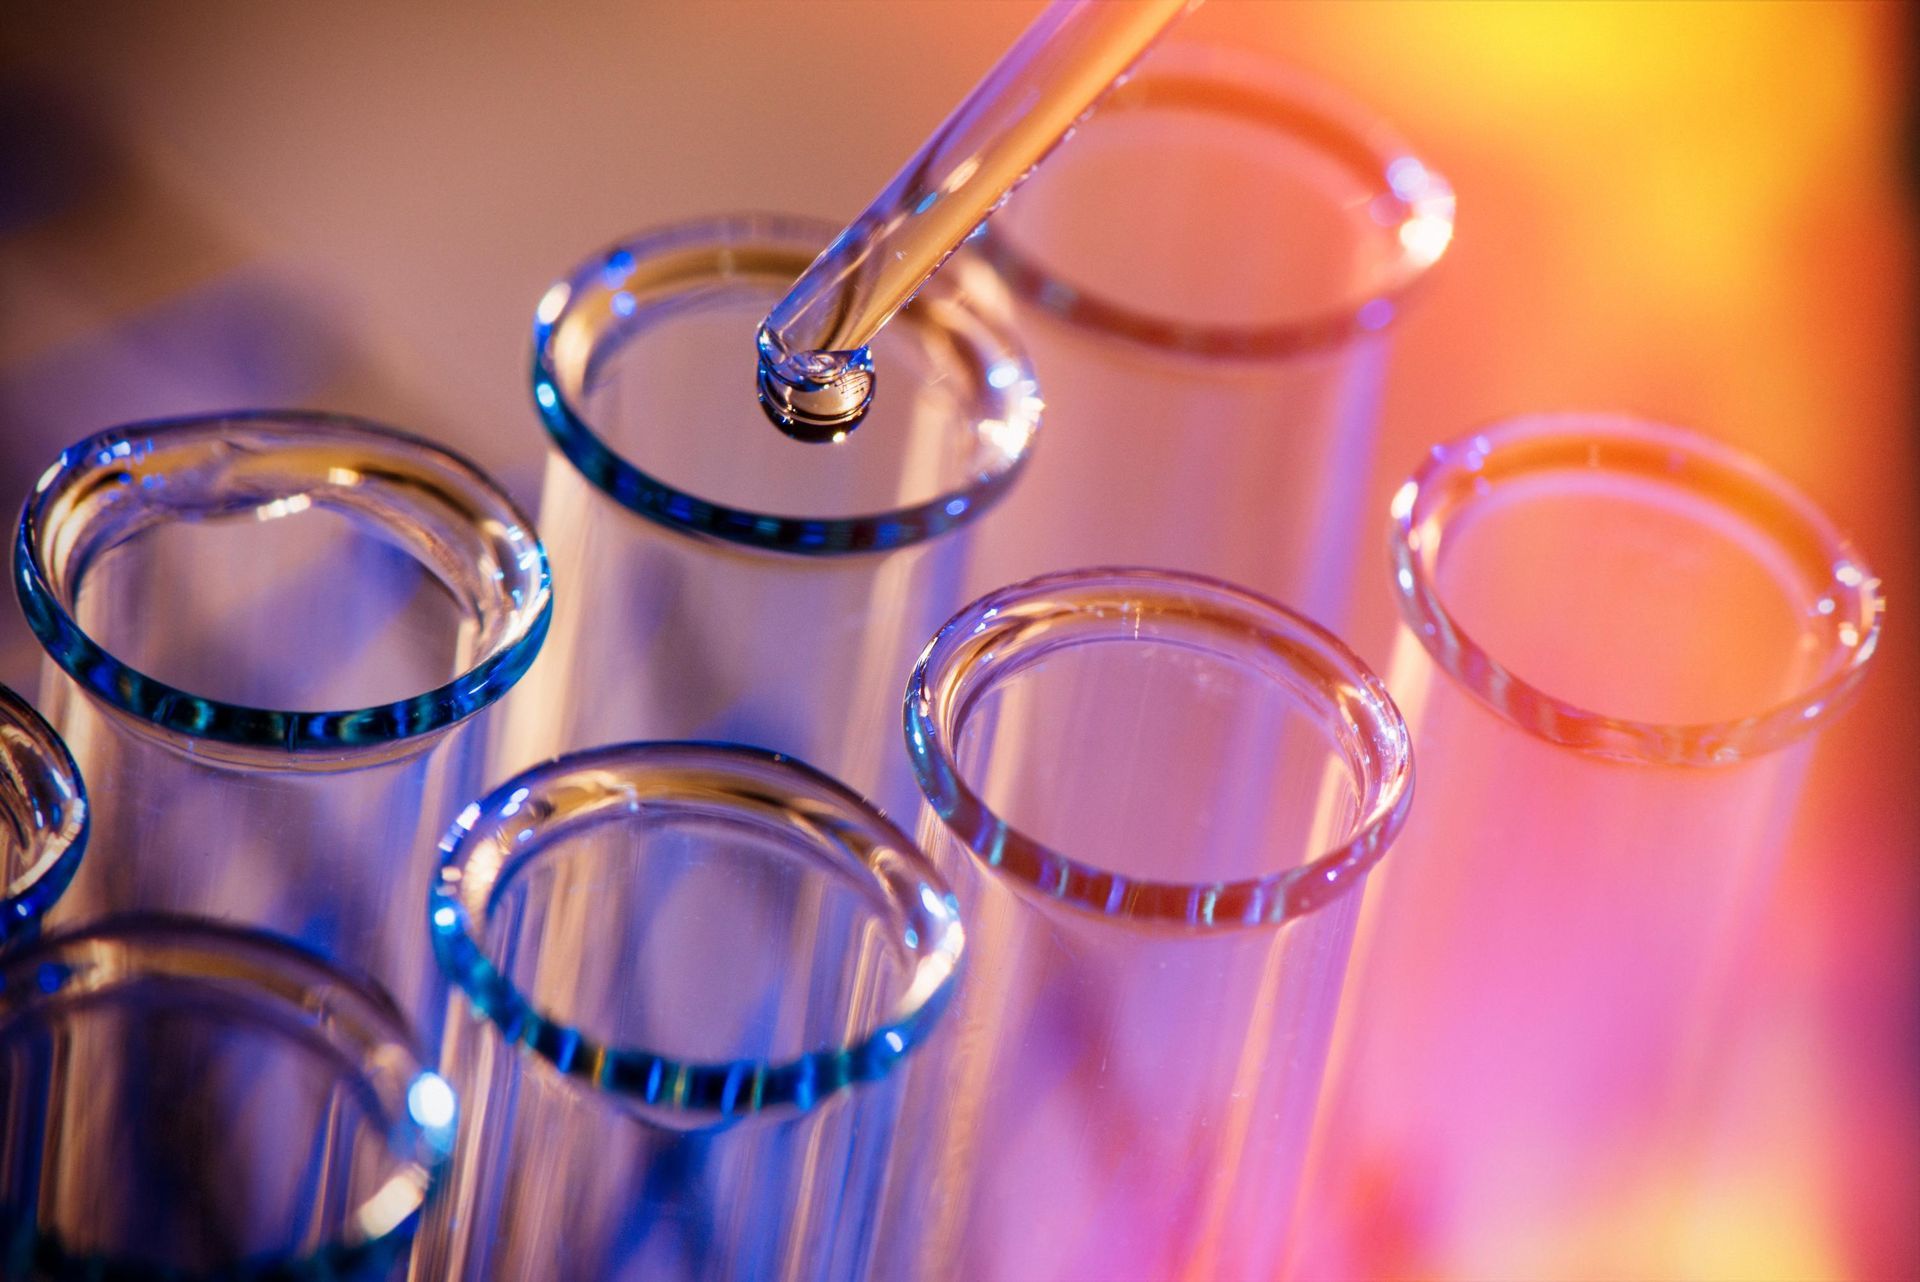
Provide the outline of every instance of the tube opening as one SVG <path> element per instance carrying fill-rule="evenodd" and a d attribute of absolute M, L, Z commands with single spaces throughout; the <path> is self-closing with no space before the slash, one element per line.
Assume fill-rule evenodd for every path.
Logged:
<path fill-rule="evenodd" d="M 1516 419 L 1437 447 L 1394 499 L 1391 549 L 1401 613 L 1439 666 L 1493 711 L 1548 741 L 1624 762 L 1724 765 L 1782 746 L 1820 723 L 1855 688 L 1877 642 L 1883 608 L 1879 584 L 1856 550 L 1815 506 L 1755 460 L 1694 432 L 1618 416 L 1563 413 Z"/>
<path fill-rule="evenodd" d="M 32 1120 L 2 1136 L 9 1178 L 0 1190 L 0 1249 L 57 1277 L 356 1277 L 394 1259 L 412 1233 L 452 1142 L 455 1101 L 445 1083 L 423 1065 L 400 1014 L 385 997 L 279 938 L 188 918 L 120 917 L 45 938 L 0 961 L 0 1116 Z"/>
<path fill-rule="evenodd" d="M 1175 353 L 1219 357 L 1275 358 L 1331 345 L 1390 324 L 1403 295 L 1443 253 L 1453 234 L 1454 196 L 1448 182 L 1367 111 L 1287 69 L 1224 48 L 1173 44 L 1151 53 L 989 222 L 982 250 L 1020 298 L 1079 327 Z"/>
<path fill-rule="evenodd" d="M 62 739 L 28 704 L 0 685 L 0 946 L 32 931 L 71 881 L 86 846 L 89 820 L 85 792 L 78 770 Z"/>
<path fill-rule="evenodd" d="M 388 745 L 446 727 L 484 707 L 517 680 L 536 654 L 547 624 L 549 595 L 546 559 L 528 520 L 486 477 L 456 455 L 375 425 L 326 414 L 251 412 L 135 425 L 106 431 L 67 450 L 42 478 L 23 515 L 16 550 L 16 586 L 25 612 L 49 654 L 91 695 L 119 711 L 175 734 L 252 749 L 323 753 Z"/>
<path fill-rule="evenodd" d="M 962 934 L 951 892 L 911 842 L 876 811 L 832 780 L 787 757 L 727 744 L 629 744 L 571 755 L 522 774 L 464 812 L 442 846 L 442 871 L 429 912 L 442 968 L 508 1039 L 593 1089 L 618 1097 L 649 1121 L 677 1127 L 725 1123 L 767 1110 L 804 1111 L 849 1086 L 880 1078 L 924 1038 L 945 1002 L 962 949 Z"/>
<path fill-rule="evenodd" d="M 1312 910 L 1356 884 L 1397 834 L 1411 796 L 1411 760 L 1405 725 L 1379 682 L 1341 642 L 1307 619 L 1230 584 L 1191 575 L 1140 569 L 1097 569 L 1043 577 L 989 594 L 949 621 L 924 652 L 909 685 L 906 714 L 908 745 L 924 792 L 955 836 L 983 863 L 1028 893 L 1108 916 L 1200 928 L 1272 925 Z"/>
<path fill-rule="evenodd" d="M 632 511 L 681 532 L 766 550 L 811 555 L 887 550 L 936 536 L 997 501 L 1025 462 L 1041 409 L 1031 368 L 1007 324 L 1005 292 L 989 268 L 965 257 L 951 261 L 885 329 L 871 348 L 877 384 L 861 430 L 825 445 L 792 439 L 771 426 L 755 398 L 756 336 L 762 317 L 835 234 L 827 223 L 768 216 L 741 216 L 669 227 L 614 247 L 547 291 L 536 316 L 533 379 L 536 404 L 558 449 L 596 486 Z"/>

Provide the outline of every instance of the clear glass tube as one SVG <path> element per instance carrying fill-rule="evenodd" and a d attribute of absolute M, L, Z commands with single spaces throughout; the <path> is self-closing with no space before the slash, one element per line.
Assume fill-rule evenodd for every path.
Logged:
<path fill-rule="evenodd" d="M 905 705 L 910 752 L 927 798 L 924 840 L 958 890 L 973 958 L 944 1041 L 908 1073 L 907 1111 L 929 1129 L 933 1160 L 896 1185 L 884 1225 L 882 1275 L 933 1279 L 1250 1278 L 1278 1269 L 1364 878 L 1392 842 L 1410 801 L 1411 765 L 1404 725 L 1381 685 L 1337 639 L 1299 615 L 1219 580 L 1116 568 L 1057 575 L 1008 588 L 973 603 L 940 630 L 916 667 Z"/>
<path fill-rule="evenodd" d="M 28 705 L 5 686 L 0 686 L 0 950 L 36 935 L 43 917 L 69 886 L 87 845 L 89 822 L 85 790 L 78 769 L 60 736 Z"/>
<path fill-rule="evenodd" d="M 1714 1121 L 1712 1085 L 1734 997 L 1814 737 L 1857 684 L 1878 637 L 1882 604 L 1874 575 L 1824 514 L 1757 463 L 1694 432 L 1618 417 L 1573 413 L 1517 419 L 1436 447 L 1393 501 L 1393 572 L 1403 620 L 1388 679 L 1412 723 L 1424 794 L 1382 883 L 1369 898 L 1336 1093 L 1319 1149 L 1321 1203 L 1304 1276 L 1646 1276 L 1677 1264 L 1619 1252 L 1680 1248 L 1689 1220 L 1687 1185 Z"/>
<path fill-rule="evenodd" d="M 25 1282 L 166 1282 L 392 1278 L 438 1177 L 452 1136 L 455 1102 L 444 1081 L 426 1068 L 404 1018 L 388 998 L 285 940 L 260 932 L 184 918 L 132 914 L 49 934 L 0 958 L 0 1275 Z"/>
<path fill-rule="evenodd" d="M 512 685 L 538 650 L 549 612 L 545 557 L 527 520 L 498 488 L 464 460 L 412 437 L 337 416 L 271 412 L 175 420 L 113 428 L 69 448 L 42 477 L 21 518 L 14 570 L 21 605 L 49 656 L 42 700 L 89 781 L 95 847 L 52 920 L 73 922 L 127 910 L 177 912 L 243 921 L 281 931 L 378 980 L 413 1018 L 438 1017 L 446 992 L 418 923 L 435 840 L 463 801 L 478 792 L 484 760 L 472 717 Z"/>
<path fill-rule="evenodd" d="M 1007 304 L 991 271 L 966 258 L 950 263 L 882 333 L 874 353 L 893 373 L 861 431 L 833 445 L 799 444 L 770 426 L 742 379 L 743 339 L 834 232 L 824 222 L 745 215 L 665 228 L 612 248 L 551 289 L 538 306 L 533 392 L 553 442 L 542 500 L 542 523 L 559 587 L 547 653 L 507 708 L 500 776 L 565 749 L 635 739 L 699 738 L 753 743 L 802 757 L 888 807 L 911 804 L 915 793 L 898 750 L 894 695 L 923 639 L 961 599 L 968 525 L 1011 486 L 1026 458 L 1040 409 L 1029 367 L 1002 320 Z"/>
<path fill-rule="evenodd" d="M 466 811 L 444 844 L 430 927 L 441 962 L 461 991 L 450 1013 L 444 1069 L 466 1104 L 450 1192 L 423 1238 L 414 1276 L 435 1282 L 522 1278 L 843 1280 L 864 1277 L 882 1186 L 892 1165 L 922 1160 L 920 1122 L 899 1125 L 895 1067 L 922 1043 L 946 1006 L 964 941 L 949 887 L 901 832 L 841 785 L 790 759 L 728 744 L 624 744 L 567 756 L 518 776 Z"/>
<path fill-rule="evenodd" d="M 1395 134 L 1368 113 L 1293 72 L 1228 49 L 1170 42 L 1153 51 L 988 223 L 979 246 L 1019 299 L 1018 322 L 1048 396 L 1048 437 L 1017 494 L 982 534 L 977 585 L 1085 564 L 1146 563 L 1208 573 L 1275 595 L 1321 620 L 1338 619 L 1353 577 L 1390 322 L 1453 233 L 1452 188 Z"/>

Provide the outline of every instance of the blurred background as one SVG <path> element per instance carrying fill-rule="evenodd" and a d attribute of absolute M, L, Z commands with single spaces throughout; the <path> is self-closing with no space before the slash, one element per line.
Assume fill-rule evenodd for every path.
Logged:
<path fill-rule="evenodd" d="M 1893 605 L 1886 646 L 1861 698 L 1824 739 L 1749 998 L 1761 1015 L 1725 1092 L 1740 1123 L 1741 1174 L 1707 1201 L 1685 1272 L 1708 1277 L 1888 1278 L 1920 1276 L 1920 806 L 1910 743 L 1920 692 L 1910 603 L 1920 599 L 1915 536 L 1912 15 L 1900 5 L 1212 3 L 1180 34 L 1270 54 L 1336 83 L 1392 120 L 1455 185 L 1461 203 L 1455 243 L 1399 326 L 1370 479 L 1375 514 L 1429 442 L 1510 412 L 1612 407 L 1702 428 L 1755 452 L 1842 520 L 1881 572 Z M 570 265 L 621 234 L 706 212 L 774 208 L 844 220 L 859 209 L 1040 8 L 1035 0 L 796 0 L 606 3 L 564 5 L 11 4 L 0 27 L 0 498 L 10 509 L 66 442 L 121 420 L 248 405 L 297 405 L 367 414 L 456 445 L 534 504 L 544 446 L 527 394 L 528 333 L 535 300 Z M 33 696 L 38 653 L 10 599 L 0 610 L 0 680 Z M 1351 641 L 1378 667 L 1393 633 L 1384 578 L 1360 592 Z"/>

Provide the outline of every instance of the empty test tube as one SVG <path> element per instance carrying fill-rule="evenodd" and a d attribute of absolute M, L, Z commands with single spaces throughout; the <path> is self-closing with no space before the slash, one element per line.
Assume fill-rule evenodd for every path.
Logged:
<path fill-rule="evenodd" d="M 549 604 L 545 560 L 528 521 L 499 489 L 464 460 L 417 439 L 351 419 L 302 413 L 244 413 L 131 425 L 106 431 L 69 448 L 42 477 L 22 516 L 14 568 L 20 602 L 48 657 L 42 700 L 89 781 L 94 847 L 52 920 L 70 923 L 130 910 L 190 913 L 270 927 L 377 979 L 414 1019 L 437 1017 L 445 998 L 428 944 L 417 930 L 435 839 L 479 784 L 483 762 L 472 718 L 515 682 L 541 644 Z"/>
<path fill-rule="evenodd" d="M 387 996 L 271 934 L 183 918 L 133 915 L 50 933 L 0 957 L 0 1276 L 21 1282 L 145 1282 L 384 1282 L 395 1277 L 446 1157 L 457 1105 L 445 1082 L 427 1068 L 407 1023 Z"/>
<path fill-rule="evenodd" d="M 883 1185 L 896 1168 L 926 1161 L 927 1118 L 900 1116 L 894 1069 L 927 1039 L 947 1002 L 964 943 L 950 889 L 900 831 L 839 784 L 796 762 L 753 749 L 707 743 L 621 745 L 567 756 L 518 776 L 466 810 L 444 844 L 430 923 L 436 950 L 458 990 L 450 1010 L 443 1069 L 464 1101 L 454 1176 L 419 1248 L 414 1277 L 439 1282 L 540 1277 L 627 1280 L 720 1279 L 839 1282 L 866 1277 Z"/>
<path fill-rule="evenodd" d="M 1368 904 L 1323 1137 L 1301 1276 L 1641 1276 L 1700 1272 L 1684 1251 L 1715 1161 L 1716 1091 L 1737 1024 L 1732 1014 L 1812 745 L 1861 680 L 1880 631 L 1879 584 L 1858 553 L 1814 505 L 1753 459 L 1689 430 L 1599 414 L 1563 414 L 1511 420 L 1436 446 L 1393 501 L 1393 576 L 1403 621 L 1387 679 L 1411 722 L 1424 795 Z"/>
<path fill-rule="evenodd" d="M 883 1221 L 882 1276 L 1016 1282 L 1118 1277 L 1197 1279 L 1270 1277 L 1280 1266 L 1362 885 L 1397 833 L 1412 794 L 1406 729 L 1379 682 L 1332 635 L 1279 606 L 1220 581 L 1153 571 L 1112 569 L 1053 575 L 994 592 L 962 610 L 931 642 L 914 674 L 905 705 L 910 752 L 926 796 L 922 839 L 956 887 L 969 932 L 970 962 L 945 1039 L 909 1071 L 906 1113 L 929 1131 L 929 1161 L 903 1169 Z"/>
<path fill-rule="evenodd" d="M 1171 42 L 1155 49 L 987 225 L 977 249 L 1006 279 L 1048 400 L 1048 440 L 1003 512 L 981 532 L 972 581 L 982 588 L 1045 571 L 1091 564 L 1152 564 L 1216 575 L 1276 597 L 1337 628 L 1362 553 L 1378 535 L 1363 509 L 1393 320 L 1446 247 L 1453 231 L 1454 193 L 1442 176 L 1376 115 L 1300 73 L 1233 49 Z"/>
<path fill-rule="evenodd" d="M 950 264 L 881 335 L 878 349 L 896 375 L 874 404 L 875 427 L 830 447 L 801 444 L 775 433 L 741 390 L 738 340 L 833 232 L 829 225 L 805 220 L 748 215 L 665 227 L 600 254 L 550 290 L 538 307 L 533 393 L 552 441 L 540 514 L 557 584 L 554 623 L 544 656 L 505 708 L 507 726 L 495 779 L 562 750 L 636 739 L 713 739 L 756 744 L 804 758 L 889 809 L 912 805 L 915 794 L 897 743 L 896 692 L 925 636 L 958 604 L 972 525 L 1015 483 L 1032 446 L 1040 408 L 1031 372 L 1005 321 L 1006 302 L 992 273 L 973 260 Z"/>
<path fill-rule="evenodd" d="M 45 914 L 70 884 L 87 844 L 89 821 L 83 781 L 66 747 L 53 728 L 12 691 L 0 685 L 0 949 L 34 936 Z"/>

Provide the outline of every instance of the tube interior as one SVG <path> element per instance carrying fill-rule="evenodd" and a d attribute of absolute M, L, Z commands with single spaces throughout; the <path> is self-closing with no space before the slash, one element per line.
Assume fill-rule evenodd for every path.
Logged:
<path fill-rule="evenodd" d="M 555 1065 L 671 1124 L 737 1116 L 781 1105 L 808 1107 L 843 1087 L 881 1075 L 923 1037 L 942 1005 L 961 950 L 960 928 L 950 892 L 904 835 L 849 791 L 797 762 L 755 749 L 709 744 L 634 744 L 576 754 L 524 773 L 469 810 L 443 845 L 443 871 L 431 921 L 442 964 L 494 1023 Z"/>
<path fill-rule="evenodd" d="M 140 717 L 214 739 L 281 747 L 394 739 L 453 722 L 492 700 L 530 661 L 544 631 L 548 595 L 545 559 L 526 519 L 487 479 L 462 461 L 427 444 L 350 419 L 293 413 L 236 415 L 135 425 L 105 433 L 70 449 L 44 479 L 22 520 L 22 603 L 48 651 L 91 692 Z"/>
<path fill-rule="evenodd" d="M 750 545 L 805 554 L 886 548 L 937 534 L 997 497 L 1026 456 L 1040 412 L 1032 374 L 1005 324 L 1006 303 L 991 271 L 964 254 L 944 268 L 874 341 L 877 391 L 860 429 L 832 444 L 803 443 L 775 430 L 756 401 L 754 337 L 762 317 L 833 235 L 823 223 L 765 217 L 743 217 L 666 229 L 617 247 L 548 292 L 536 330 L 535 398 L 563 452 L 617 500 L 669 526 Z"/>
<path fill-rule="evenodd" d="M 643 1045 L 680 1061 L 783 1060 L 849 1039 L 903 998 L 911 978 L 912 955 L 901 940 L 906 923 L 870 882 L 811 845 L 807 834 L 691 800 L 662 802 L 578 820 L 542 836 L 538 852 L 510 863 L 491 897 L 484 938 L 507 978 L 547 1015 L 607 1043 Z"/>
<path fill-rule="evenodd" d="M 83 786 L 74 762 L 56 732 L 12 692 L 0 686 L 0 944 L 35 925 L 68 885 L 84 852 L 88 830 L 88 813 Z"/>
<path fill-rule="evenodd" d="M 177 919 L 119 919 L 23 948 L 0 969 L 0 1118 L 16 1119 L 0 1131 L 0 1237 L 63 1263 L 76 1277 L 101 1267 L 111 1276 L 212 1276 L 246 1263 L 344 1267 L 392 1253 L 420 1210 L 451 1136 L 452 1093 L 419 1063 L 397 1011 L 299 951 L 272 938 Z"/>
<path fill-rule="evenodd" d="M 1441 255 L 1452 235 L 1453 199 L 1447 183 L 1372 118 L 1303 78 L 1224 49 L 1176 44 L 1156 51 L 1013 196 L 988 227 L 989 251 L 1023 297 L 1086 326 L 1161 347 L 1218 355 L 1277 355 L 1389 322 L 1395 296 Z"/>
<path fill-rule="evenodd" d="M 1398 500 L 1397 570 L 1403 605 L 1428 649 L 1475 694 L 1550 738 L 1570 733 L 1559 723 L 1641 732 L 1639 749 L 1623 741 L 1610 750 L 1655 759 L 1734 759 L 1799 732 L 1850 687 L 1878 637 L 1880 610 L 1877 583 L 1848 543 L 1810 503 L 1750 460 L 1704 437 L 1664 426 L 1601 416 L 1565 415 L 1514 421 L 1439 448 Z"/>
<path fill-rule="evenodd" d="M 979 857 L 1026 888 L 1111 915 L 1169 918 L 1195 925 L 1267 923 L 1310 908 L 1356 879 L 1391 839 L 1405 806 L 1409 764 L 1404 727 L 1377 682 L 1338 641 L 1304 619 L 1222 582 L 1150 571 L 1109 570 L 1032 581 L 984 598 L 950 623 L 926 654 L 909 695 L 910 738 L 922 780 L 936 807 Z"/>

